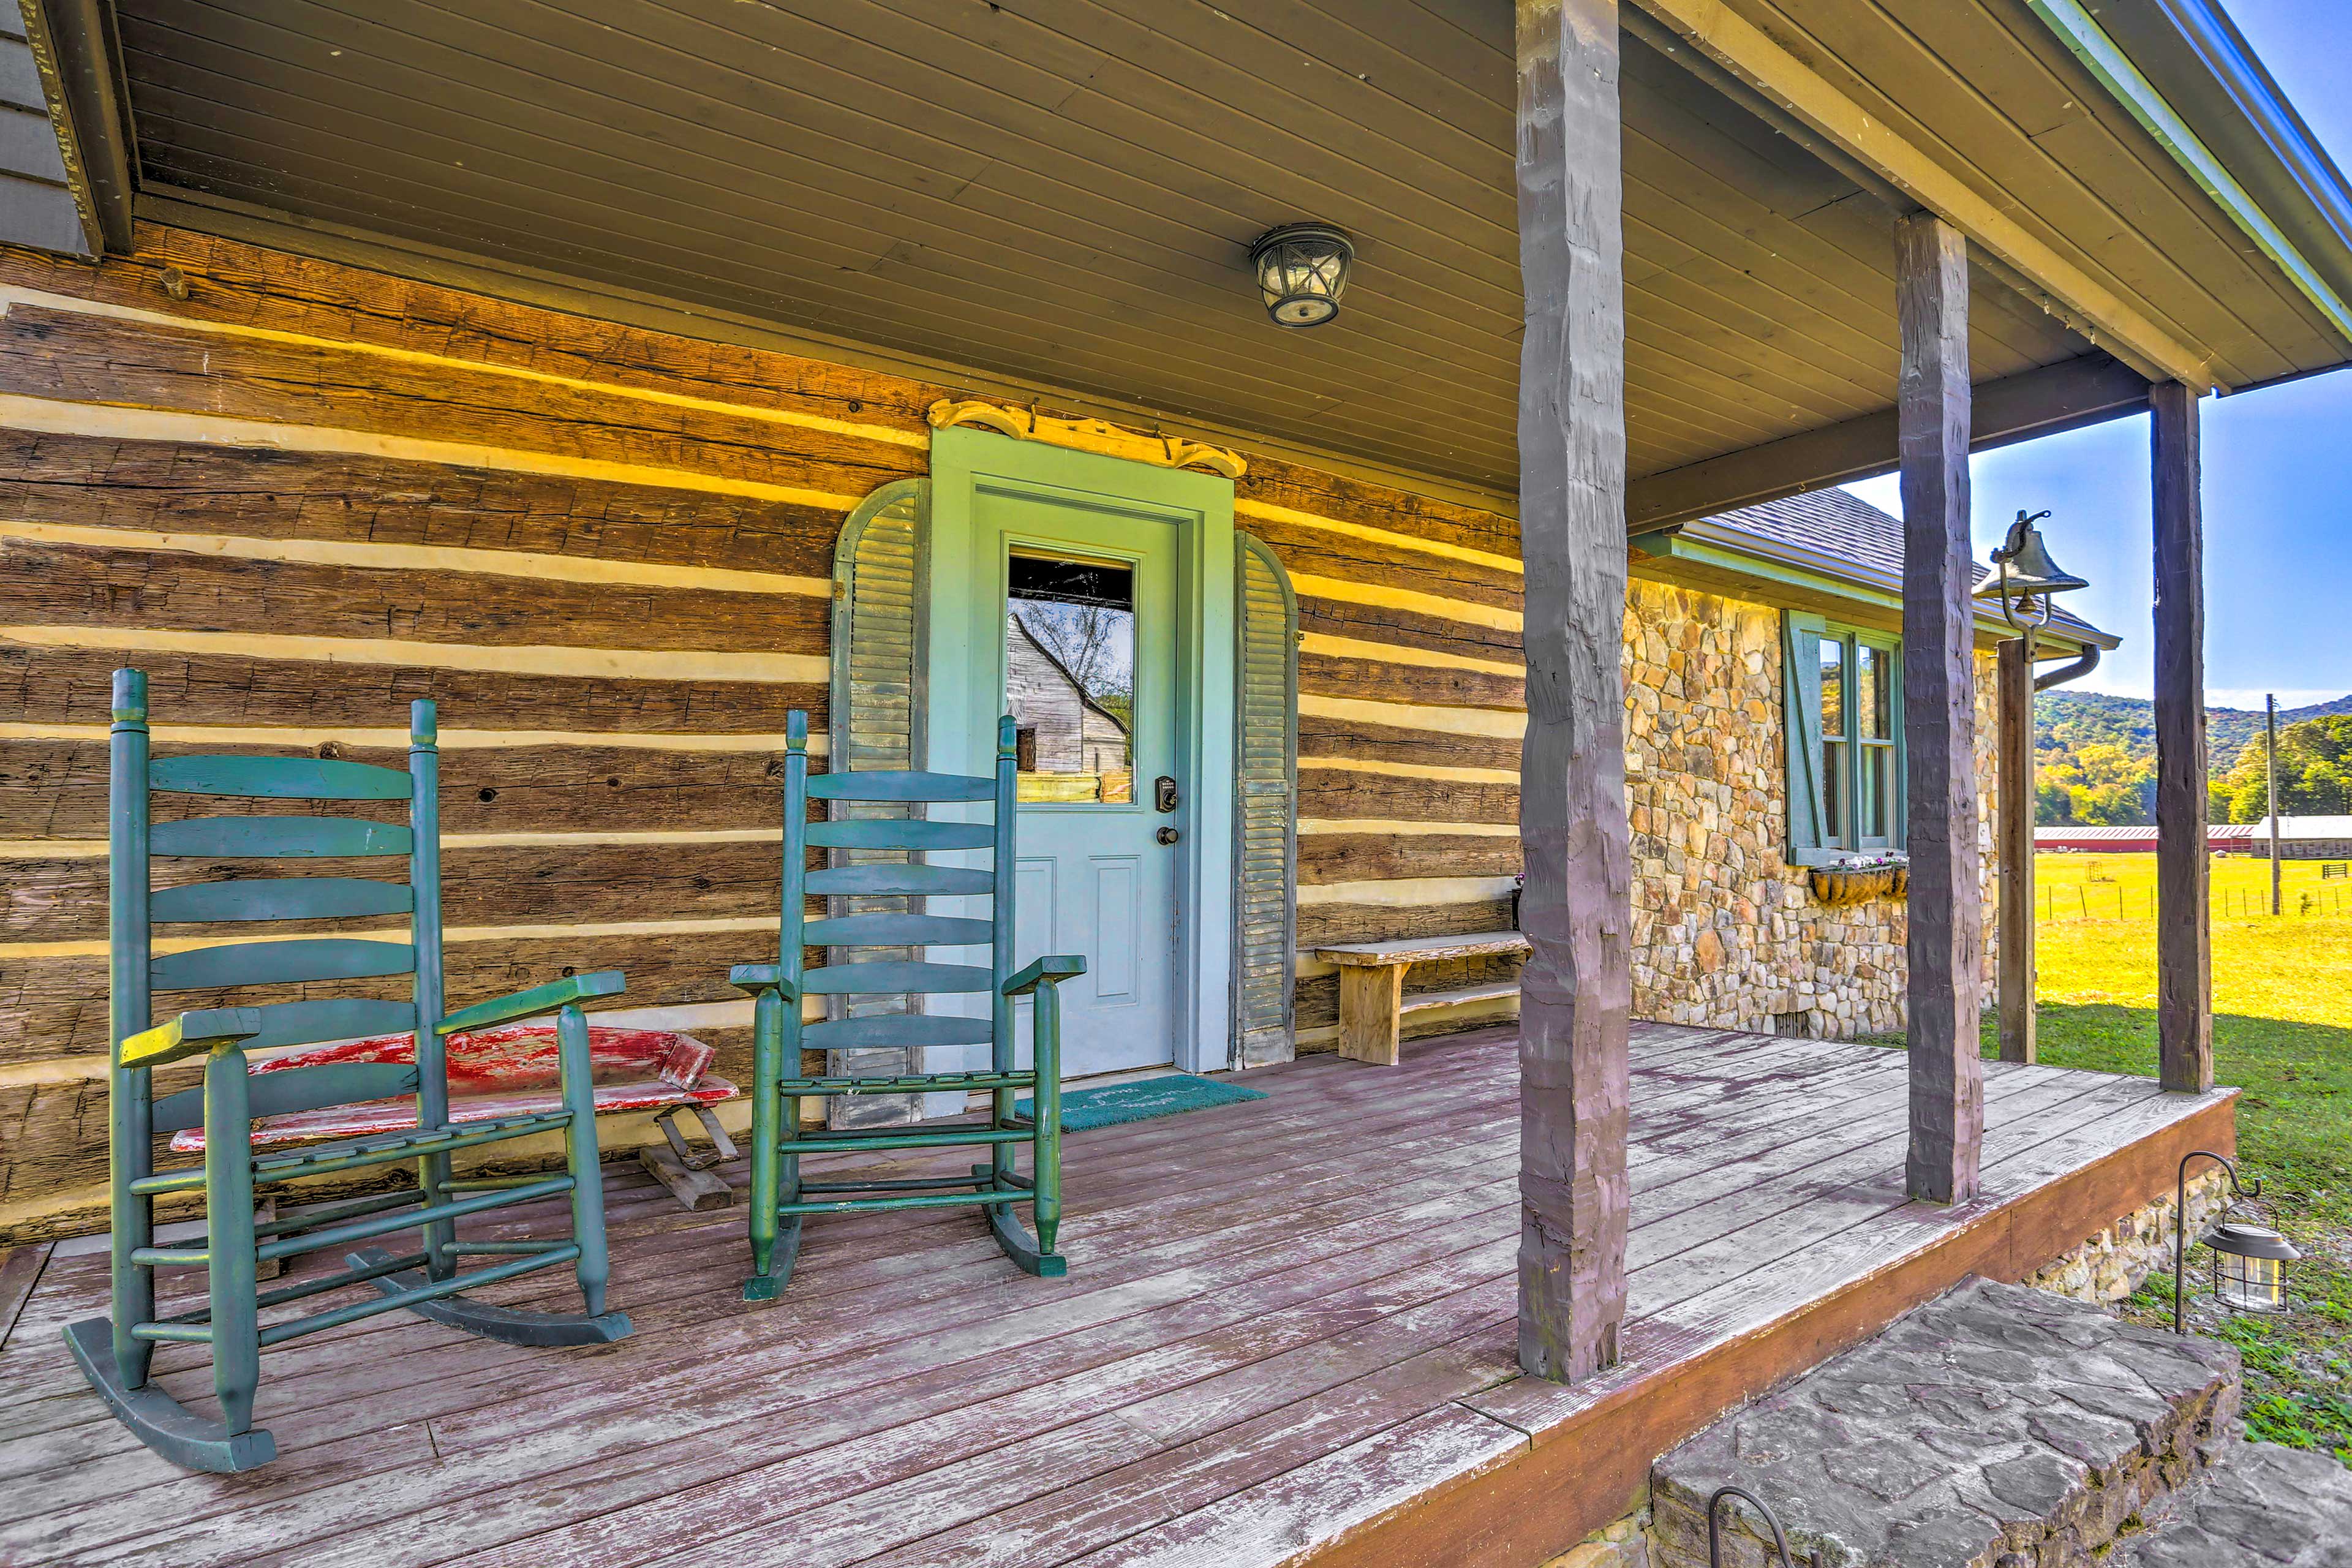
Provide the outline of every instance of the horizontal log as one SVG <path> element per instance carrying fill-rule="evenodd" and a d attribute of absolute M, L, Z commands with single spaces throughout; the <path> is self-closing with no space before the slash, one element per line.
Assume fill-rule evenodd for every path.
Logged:
<path fill-rule="evenodd" d="M 771 350 L 635 327 L 142 222 L 137 228 L 136 254 L 90 266 L 27 250 L 0 252 L 0 280 L 147 310 L 374 344 L 683 395 L 700 396 L 923 434 L 925 409 L 948 389 Z M 160 284 L 165 268 L 178 268 L 191 282 L 187 300 L 173 300 Z"/>
<path fill-rule="evenodd" d="M 1518 632 L 1402 608 L 1320 596 L 1304 591 L 1298 595 L 1299 625 L 1302 631 L 1374 641 L 1387 641 L 1499 662 L 1517 662 L 1522 658 L 1522 642 Z"/>
<path fill-rule="evenodd" d="M 1413 494 L 1269 458 L 1253 455 L 1248 472 L 1235 484 L 1237 500 L 1262 503 L 1513 559 L 1520 553 L 1516 521 L 1495 511 Z M 1241 525 L 1255 532 L 1261 519 L 1244 514 Z"/>
<path fill-rule="evenodd" d="M 752 931 L 644 935 L 571 936 L 451 942 L 445 954 L 446 993 L 453 1007 L 552 982 L 572 973 L 619 968 L 627 973 L 628 989 L 613 1005 L 633 1008 L 743 1000 L 725 978 L 731 964 L 774 961 L 774 932 Z M 108 1048 L 106 962 L 102 956 L 11 959 L 0 972 L 0 1066 L 78 1055 L 102 1055 Z M 397 997 L 407 994 L 404 981 L 362 980 L 176 993 L 169 1000 L 173 1011 L 326 997 Z M 663 919 L 658 910 L 639 918 Z"/>
<path fill-rule="evenodd" d="M 710 565 L 791 575 L 828 577 L 842 513 L 789 503 L 671 488 L 415 462 L 379 457 L 48 434 L 0 427 L 0 519 L 74 526 L 516 552 L 655 564 Z"/>
<path fill-rule="evenodd" d="M 0 708 L 17 722 L 106 726 L 110 721 L 110 671 L 131 664 L 148 673 L 152 721 L 163 725 L 405 727 L 409 701 L 428 697 L 440 703 L 442 728 L 448 730 L 551 730 L 653 734 L 782 733 L 791 710 L 809 710 L 813 727 L 822 732 L 826 721 L 826 689 L 820 684 L 617 679 L 599 676 L 528 675 L 429 668 L 188 654 L 28 647 L 0 640 Z"/>
<path fill-rule="evenodd" d="M 1303 885 L 1449 876 L 1510 876 L 1522 869 L 1522 848 L 1517 837 L 1448 835 L 1318 833 L 1300 836 L 1298 842 L 1298 881 Z"/>
<path fill-rule="evenodd" d="M 778 847 L 774 842 L 456 847 L 443 853 L 443 920 L 452 926 L 504 926 L 773 916 L 779 893 Z M 33 942 L 101 940 L 107 935 L 107 860 L 97 856 L 27 857 L 0 859 L 0 942 Z M 283 863 L 253 861 L 159 861 L 153 866 L 155 888 L 298 875 L 404 880 L 401 862 L 319 860 L 293 868 Z M 379 931 L 402 923 L 405 917 L 374 916 L 236 927 L 239 935 L 296 936 L 336 931 Z M 172 927 L 171 931 L 193 934 L 198 928 Z"/>
<path fill-rule="evenodd" d="M 20 305 L 0 321 L 0 392 L 279 423 L 324 426 L 676 470 L 851 497 L 925 469 L 925 454 L 919 448 L 719 410 L 688 406 L 438 362 L 420 362 L 342 346 L 286 342 Z"/>
<path fill-rule="evenodd" d="M 1373 942 L 1501 930 L 1510 924 L 1510 904 L 1507 899 L 1461 903 L 1412 906 L 1340 904 L 1306 905 L 1298 910 L 1297 943 L 1301 950 L 1343 942 Z"/>
<path fill-rule="evenodd" d="M 781 823 L 781 753 L 558 745 L 446 749 L 441 754 L 441 808 L 444 833 L 655 831 L 776 828 Z M 103 837 L 107 830 L 107 744 L 99 741 L 0 740 L 0 838 Z M 289 814 L 286 803 L 230 797 L 159 796 L 155 818 Z M 307 802 L 299 814 L 404 820 L 402 808 L 367 802 Z M 346 760 L 406 769 L 404 752 L 330 745 L 320 749 Z M 200 752 L 268 752 L 274 748 L 172 745 L 156 746 L 158 756 Z"/>
<path fill-rule="evenodd" d="M 1289 572 L 1385 585 L 1512 610 L 1520 610 L 1523 601 L 1522 576 L 1500 567 L 1297 523 L 1258 516 L 1236 515 L 1236 525 L 1265 541 Z"/>
<path fill-rule="evenodd" d="M 1373 658 L 1360 658 L 1302 652 L 1298 658 L 1298 689 L 1302 693 L 1430 705 L 1482 708 L 1525 711 L 1525 682 L 1518 678 L 1456 667 L 1408 664 Z"/>
<path fill-rule="evenodd" d="M 827 597 L 566 582 L 470 573 L 383 569 L 224 558 L 194 553 L 100 549 L 12 539 L 0 542 L 0 623 L 367 639 L 499 647 L 513 646 L 650 650 L 675 649 L 824 655 L 832 608 Z"/>
<path fill-rule="evenodd" d="M 1302 714 L 1298 721 L 1298 753 L 1302 761 L 1318 758 L 1452 767 L 1470 767 L 1517 771 L 1521 751 L 1517 741 L 1368 724 Z M 1301 809 L 1300 816 L 1317 815 Z"/>
<path fill-rule="evenodd" d="M 1298 777 L 1297 816 L 1307 818 L 1370 818 L 1507 824 L 1517 821 L 1518 792 L 1516 785 L 1417 778 L 1339 769 L 1301 767 Z"/>

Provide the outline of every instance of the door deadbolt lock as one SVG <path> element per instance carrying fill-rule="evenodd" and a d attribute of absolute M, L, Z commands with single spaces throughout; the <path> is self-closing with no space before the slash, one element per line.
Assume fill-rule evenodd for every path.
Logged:
<path fill-rule="evenodd" d="M 1162 826 L 1156 831 L 1156 841 L 1162 846 L 1172 846 L 1179 841 L 1179 831 L 1172 826 Z"/>
<path fill-rule="evenodd" d="M 1177 784 L 1175 778 L 1163 775 L 1155 779 L 1154 793 L 1154 806 L 1159 813 L 1167 814 L 1175 812 L 1179 805 Z M 1163 838 L 1161 842 L 1171 842 L 1171 839 Z"/>

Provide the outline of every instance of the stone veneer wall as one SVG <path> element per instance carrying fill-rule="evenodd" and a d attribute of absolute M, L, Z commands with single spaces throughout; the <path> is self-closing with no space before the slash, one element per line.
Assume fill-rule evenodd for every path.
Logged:
<path fill-rule="evenodd" d="M 2131 1295 L 2156 1269 L 2170 1270 L 2173 1256 L 2175 1199 L 2169 1192 L 2089 1237 L 2083 1243 L 2021 1281 L 2026 1285 L 2085 1301 L 2109 1305 Z M 2209 1165 L 2189 1179 L 2189 1235 L 2200 1235 L 2228 1205 L 2227 1176 L 2220 1167 Z"/>
<path fill-rule="evenodd" d="M 1802 870 L 1785 862 L 1787 811 L 1781 693 L 1780 612 L 1765 606 L 1634 578 L 1624 627 L 1628 797 L 1633 841 L 1633 1012 L 1643 1019 L 1839 1038 L 1902 1028 L 1904 1021 L 1906 913 L 1899 900 L 1832 909 L 1814 902 Z M 1986 997 L 1990 1000 L 1996 947 L 1993 817 L 1996 718 L 1990 655 L 1978 657 L 1979 833 L 1984 865 Z"/>

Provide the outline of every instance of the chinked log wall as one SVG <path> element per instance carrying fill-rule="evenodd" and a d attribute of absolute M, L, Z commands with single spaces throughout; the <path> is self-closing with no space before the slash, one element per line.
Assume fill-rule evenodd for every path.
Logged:
<path fill-rule="evenodd" d="M 0 252 L 0 1243 L 101 1225 L 106 1157 L 104 857 L 108 672 L 127 662 L 150 671 L 159 750 L 295 748 L 397 763 L 410 698 L 443 704 L 449 993 L 458 1002 L 555 978 L 565 965 L 628 971 L 628 1008 L 668 1007 L 720 1050 L 718 1071 L 748 1082 L 748 1011 L 721 978 L 773 931 L 774 753 L 790 708 L 824 727 L 831 550 L 846 510 L 878 485 L 927 470 L 930 403 L 972 391 L 607 323 L 167 229 L 142 227 L 137 256 L 95 268 Z M 1251 455 L 1236 519 L 1283 558 L 1300 602 L 1299 946 L 1493 929 L 1508 923 L 1523 711 L 1517 529 L 1510 520 Z M 1635 803 L 1660 843 L 1725 784 L 1722 765 L 1675 766 L 1705 746 L 1742 756 L 1768 798 L 1742 808 L 1749 836 L 1637 867 L 1637 1016 L 1756 1026 L 1798 974 L 1859 1003 L 1885 984 L 1822 961 L 1856 916 L 1789 908 L 1743 932 L 1737 911 L 1787 898 L 1777 701 L 1734 689 L 1778 657 L 1769 613 L 1714 596 L 1637 587 L 1626 631 L 1633 751 L 1654 731 L 1640 687 L 1708 710 L 1717 683 L 1733 732 L 1679 721 L 1641 757 Z M 1302 958 L 1297 1018 L 1303 1050 L 1336 1043 L 1337 977 Z M 1677 669 L 1643 650 L 1695 623 L 1747 624 L 1764 629 Z M 1496 1007 L 1416 1015 L 1410 1033 L 1460 1027 Z M 1732 961 L 1715 964 L 1693 923 L 1719 927 Z M 1486 977 L 1467 966 L 1415 976 L 1417 988 Z M 261 868 L 191 865 L 189 878 Z"/>
<path fill-rule="evenodd" d="M 629 1007 L 676 1006 L 720 1052 L 719 1070 L 748 1081 L 748 1018 L 722 977 L 773 929 L 775 814 L 769 773 L 788 709 L 806 707 L 824 731 L 832 545 L 847 510 L 877 486 L 927 469 L 928 405 L 967 390 L 602 322 L 166 229 L 142 227 L 137 255 L 93 268 L 14 251 L 0 260 L 0 1242 L 103 1223 L 107 672 L 127 662 L 150 671 L 160 755 L 188 749 L 299 749 L 394 762 L 410 698 L 443 704 L 449 993 L 458 1001 L 557 977 L 562 965 L 626 969 Z M 1239 521 L 1283 554 L 1301 595 L 1301 945 L 1503 924 L 1515 856 L 1519 587 L 1509 521 L 1253 457 Z M 1333 1014 L 1333 980 L 1309 974 L 1300 998 L 1308 1039 Z"/>

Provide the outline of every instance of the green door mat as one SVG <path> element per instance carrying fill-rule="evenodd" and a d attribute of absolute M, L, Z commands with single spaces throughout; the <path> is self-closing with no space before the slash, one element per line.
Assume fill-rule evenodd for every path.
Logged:
<path fill-rule="evenodd" d="M 1195 1075 L 1178 1074 L 1098 1088 L 1067 1090 L 1062 1095 L 1062 1127 L 1066 1133 L 1266 1098 L 1265 1091 Z M 1017 1102 L 1018 1112 L 1031 1115 L 1031 1101 L 1024 1098 Z"/>

